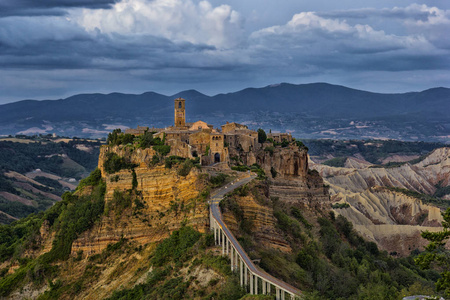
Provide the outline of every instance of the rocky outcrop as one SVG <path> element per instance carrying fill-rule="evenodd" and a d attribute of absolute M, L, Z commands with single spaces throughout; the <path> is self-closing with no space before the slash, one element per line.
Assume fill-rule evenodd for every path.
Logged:
<path fill-rule="evenodd" d="M 271 197 L 277 197 L 282 202 L 292 205 L 302 206 L 308 209 L 322 209 L 330 206 L 330 202 L 329 195 L 327 186 L 325 186 L 322 177 L 317 172 L 313 171 L 308 173 L 305 177 L 294 177 L 292 176 L 281 178 L 276 177 L 271 180 L 270 191 Z"/>
<path fill-rule="evenodd" d="M 291 145 L 285 148 L 280 147 L 276 147 L 272 153 L 272 151 L 262 150 L 258 151 L 256 158 L 256 162 L 262 167 L 267 174 L 271 174 L 272 166 L 279 177 L 297 177 L 295 176 L 305 177 L 308 173 L 308 158 L 306 149 L 300 149 L 295 145 Z"/>
<path fill-rule="evenodd" d="M 273 147 L 271 143 L 265 143 L 261 149 L 256 149 L 249 152 L 241 152 L 236 154 L 243 163 L 249 166 L 256 163 L 260 165 L 266 173 L 270 176 L 272 167 L 276 172 L 279 177 L 289 176 L 299 176 L 303 177 L 307 175 L 308 169 L 308 159 L 307 150 L 292 144 L 287 147 Z"/>
<path fill-rule="evenodd" d="M 97 253 L 104 249 L 108 244 L 116 242 L 122 237 L 135 241 L 141 245 L 162 240 L 168 236 L 171 232 L 178 229 L 184 224 L 191 226 L 204 233 L 208 227 L 209 213 L 205 197 L 200 195 L 204 188 L 204 181 L 199 170 L 193 167 L 186 177 L 178 175 L 177 168 L 168 169 L 161 165 L 152 167 L 148 167 L 148 162 L 154 154 L 151 149 L 139 149 L 129 153 L 129 149 L 102 147 L 100 155 L 99 165 L 107 186 L 105 198 L 105 214 L 101 219 L 92 229 L 81 234 L 72 247 L 72 254 L 82 249 L 85 254 Z M 113 151 L 121 156 L 128 155 L 132 163 L 139 165 L 134 168 L 138 187 L 133 188 L 133 174 L 131 170 L 122 170 L 113 174 L 107 174 L 103 168 L 104 159 L 108 151 Z"/>
<path fill-rule="evenodd" d="M 282 233 L 276 226 L 277 221 L 273 214 L 273 209 L 269 206 L 263 205 L 256 200 L 254 195 L 250 194 L 251 195 L 240 197 L 235 197 L 233 198 L 242 211 L 242 220 L 239 221 L 230 209 L 225 208 L 222 213 L 223 219 L 227 226 L 236 236 L 240 236 L 239 226 L 239 222 L 246 220 L 251 228 L 251 236 L 255 239 L 256 244 L 264 246 L 266 248 L 271 248 L 280 250 L 284 252 L 290 252 L 291 248 L 284 238 Z"/>

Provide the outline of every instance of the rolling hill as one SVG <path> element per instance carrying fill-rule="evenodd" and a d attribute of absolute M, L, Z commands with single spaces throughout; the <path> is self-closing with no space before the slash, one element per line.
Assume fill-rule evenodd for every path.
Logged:
<path fill-rule="evenodd" d="M 149 92 L 138 95 L 117 93 L 105 94 L 82 94 L 59 100 L 27 100 L 6 104 L 0 106 L 0 134 L 17 134 L 56 133 L 60 135 L 94 137 L 104 136 L 115 127 L 134 127 L 138 125 L 148 125 L 158 127 L 164 127 L 173 124 L 173 98 L 182 97 L 188 100 L 187 117 L 190 122 L 201 119 L 218 126 L 231 119 L 248 124 L 252 128 L 260 127 L 277 131 L 286 130 L 293 132 L 295 136 L 307 138 L 387 138 L 405 140 L 448 141 L 450 134 L 450 89 L 446 88 L 435 88 L 423 91 L 398 94 L 385 94 L 368 92 L 324 83 L 304 84 L 298 85 L 283 83 L 259 88 L 248 88 L 237 92 L 208 96 L 194 90 L 188 90 L 169 96 Z"/>

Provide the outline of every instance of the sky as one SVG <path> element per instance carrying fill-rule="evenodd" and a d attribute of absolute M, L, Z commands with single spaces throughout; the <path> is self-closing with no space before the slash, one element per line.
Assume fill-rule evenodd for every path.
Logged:
<path fill-rule="evenodd" d="M 339 1 L 329 0 L 207 0 L 0 0 L 0 104 L 26 99 L 58 99 L 81 93 L 103 93 L 118 92 L 138 94 L 148 91 L 171 95 L 183 90 L 194 89 L 209 95 L 237 91 L 249 87 L 258 87 L 285 82 L 297 84 L 326 82 L 374 92 L 393 93 L 423 90 L 439 86 L 450 87 L 450 0 L 417 2 L 400 0 L 343 0 Z"/>

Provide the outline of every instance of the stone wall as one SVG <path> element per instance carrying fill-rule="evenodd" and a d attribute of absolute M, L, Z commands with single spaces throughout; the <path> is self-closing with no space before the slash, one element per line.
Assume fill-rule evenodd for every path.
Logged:
<path fill-rule="evenodd" d="M 189 144 L 197 149 L 198 154 L 204 154 L 206 150 L 210 143 L 210 133 L 207 131 L 199 131 L 201 132 L 194 133 L 189 136 Z"/>
<path fill-rule="evenodd" d="M 227 122 L 226 124 L 221 126 L 222 130 L 222 133 L 226 133 L 235 131 L 237 129 L 247 129 L 249 128 L 245 125 L 244 125 L 237 123 L 234 122 L 230 123 Z"/>

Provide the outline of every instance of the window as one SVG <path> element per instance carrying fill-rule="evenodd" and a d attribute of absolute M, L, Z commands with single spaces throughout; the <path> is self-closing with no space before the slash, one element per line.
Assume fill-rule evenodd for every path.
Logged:
<path fill-rule="evenodd" d="M 178 107 L 178 108 L 182 108 L 182 102 L 179 102 Z"/>

